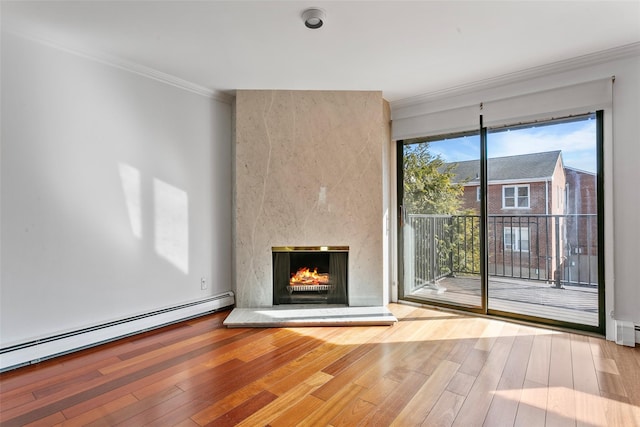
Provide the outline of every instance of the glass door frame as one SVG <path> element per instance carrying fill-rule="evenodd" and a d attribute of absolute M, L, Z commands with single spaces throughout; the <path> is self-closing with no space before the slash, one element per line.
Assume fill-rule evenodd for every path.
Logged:
<path fill-rule="evenodd" d="M 487 250 L 488 246 L 487 163 L 487 139 L 488 129 L 484 126 L 482 114 L 479 118 L 480 155 L 480 265 L 481 303 L 479 307 L 452 304 L 435 300 L 417 298 L 404 295 L 404 238 L 405 212 L 403 207 L 404 193 L 404 146 L 418 141 L 414 140 L 400 140 L 396 141 L 397 205 L 397 253 L 398 299 L 478 314 L 534 323 L 542 325 L 595 333 L 604 336 L 606 332 L 605 297 L 605 266 L 604 245 L 605 241 L 604 170 L 604 111 L 598 109 L 595 113 L 596 126 L 596 154 L 597 158 L 596 177 L 597 199 L 597 222 L 598 310 L 598 325 L 594 326 L 516 313 L 500 311 L 488 308 L 489 293 L 488 258 Z M 477 135 L 477 131 L 455 133 L 454 135 L 441 135 L 430 137 L 420 138 L 421 142 L 444 137 L 454 137 L 472 133 Z M 586 113 L 575 117 L 583 116 L 592 113 Z"/>
<path fill-rule="evenodd" d="M 483 172 L 483 164 L 487 164 L 483 160 L 486 156 L 486 135 L 483 149 L 482 133 L 477 130 L 471 130 L 443 135 L 435 135 L 427 137 L 396 141 L 396 165 L 397 225 L 397 263 L 398 285 L 398 299 L 416 303 L 427 304 L 454 310 L 461 310 L 472 313 L 487 315 L 487 286 L 485 270 L 487 264 L 484 259 L 486 255 L 485 245 L 480 244 L 480 304 L 476 306 L 449 303 L 441 301 L 425 300 L 418 298 L 404 295 L 404 267 L 405 263 L 404 254 L 405 241 L 404 240 L 405 210 L 402 204 L 404 199 L 404 149 L 405 145 L 438 140 L 444 138 L 454 138 L 475 135 L 479 135 L 481 140 L 480 149 L 480 162 L 481 178 L 486 175 L 486 165 Z M 486 237 L 485 225 L 482 214 L 486 208 L 485 201 L 486 184 L 481 184 L 480 242 L 482 243 Z M 482 117 L 480 117 L 480 129 L 482 129 Z"/>

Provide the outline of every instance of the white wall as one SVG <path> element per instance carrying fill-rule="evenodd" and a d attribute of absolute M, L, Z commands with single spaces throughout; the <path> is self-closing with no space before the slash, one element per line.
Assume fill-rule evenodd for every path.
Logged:
<path fill-rule="evenodd" d="M 637 223 L 640 204 L 640 193 L 635 186 L 640 180 L 640 46 L 633 46 L 589 58 L 581 58 L 533 70 L 529 70 L 513 76 L 504 76 L 484 85 L 480 84 L 474 89 L 451 90 L 449 94 L 438 94 L 431 97 L 426 96 L 407 102 L 392 103 L 392 119 L 406 116 L 410 110 L 426 113 L 452 110 L 493 100 L 506 99 L 523 94 L 538 92 L 616 76 L 613 88 L 613 107 L 605 111 L 605 220 L 605 267 L 606 283 L 605 294 L 607 337 L 613 339 L 613 319 L 632 321 L 640 325 L 640 284 L 638 268 L 639 257 L 637 248 L 640 241 L 640 228 Z"/>
<path fill-rule="evenodd" d="M 2 34 L 1 88 L 2 92 L 1 169 L 0 345 L 4 346 L 202 299 L 231 289 L 231 105 L 10 34 Z M 200 278 L 206 277 L 209 289 L 201 291 Z"/>

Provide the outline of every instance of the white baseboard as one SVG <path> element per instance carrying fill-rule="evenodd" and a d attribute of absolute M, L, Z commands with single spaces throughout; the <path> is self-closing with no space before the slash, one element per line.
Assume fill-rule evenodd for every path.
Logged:
<path fill-rule="evenodd" d="M 223 308 L 232 306 L 235 302 L 233 292 L 225 292 L 225 293 L 198 301 L 156 311 L 80 330 L 41 339 L 5 348 L 0 350 L 0 372 L 31 364 L 37 363 L 43 360 L 58 356 L 101 344 L 121 338 L 154 329 L 184 320 L 200 316 Z"/>

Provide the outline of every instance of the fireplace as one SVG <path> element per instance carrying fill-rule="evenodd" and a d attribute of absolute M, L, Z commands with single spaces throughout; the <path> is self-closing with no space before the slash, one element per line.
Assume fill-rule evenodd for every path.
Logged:
<path fill-rule="evenodd" d="M 345 246 L 336 247 L 323 246 L 319 247 L 272 247 L 273 283 L 273 304 L 329 304 L 348 305 L 348 256 L 349 248 Z"/>

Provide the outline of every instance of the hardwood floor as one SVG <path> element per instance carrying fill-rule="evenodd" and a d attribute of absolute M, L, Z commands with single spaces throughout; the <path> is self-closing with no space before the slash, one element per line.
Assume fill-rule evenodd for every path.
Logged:
<path fill-rule="evenodd" d="M 595 338 L 391 303 L 389 308 L 400 321 L 394 326 L 257 329 L 225 329 L 222 324 L 228 310 L 13 371 L 0 375 L 0 425 L 7 426 L 93 425 L 220 426 L 279 426 L 292 425 L 325 426 L 387 425 L 464 426 L 535 426 L 539 425 L 640 426 L 640 351 Z"/>

